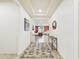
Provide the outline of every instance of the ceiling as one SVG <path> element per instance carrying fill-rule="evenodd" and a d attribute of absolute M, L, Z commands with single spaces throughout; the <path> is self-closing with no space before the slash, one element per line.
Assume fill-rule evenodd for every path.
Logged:
<path fill-rule="evenodd" d="M 62 1 L 63 0 L 18 0 L 21 4 L 23 7 L 33 19 L 41 18 L 45 19 L 43 18 L 48 19 L 49 19 L 55 11 L 56 9 Z M 13 0 L 0 0 L 0 2 L 11 2 L 15 0 Z"/>
<path fill-rule="evenodd" d="M 24 8 L 32 18 L 44 17 L 42 18 L 46 17 L 44 18 L 50 18 L 56 9 L 62 1 L 63 0 L 19 0 L 19 1 L 22 5 Z"/>

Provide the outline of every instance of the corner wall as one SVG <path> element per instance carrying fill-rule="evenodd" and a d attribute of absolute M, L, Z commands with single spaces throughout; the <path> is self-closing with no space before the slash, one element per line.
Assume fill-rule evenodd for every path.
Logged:
<path fill-rule="evenodd" d="M 56 36 L 58 39 L 58 48 L 59 52 L 61 55 L 62 57 L 63 55 L 63 59 L 74 59 L 74 0 L 64 0 L 55 12 L 52 17 L 49 21 L 50 27 L 51 25 L 50 30 L 50 35 Z M 52 30 L 52 24 L 53 20 L 56 20 L 57 22 L 57 29 L 56 30 Z"/>

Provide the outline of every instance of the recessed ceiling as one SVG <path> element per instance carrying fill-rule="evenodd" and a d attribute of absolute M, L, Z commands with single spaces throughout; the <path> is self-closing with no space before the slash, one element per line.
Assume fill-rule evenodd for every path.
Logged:
<path fill-rule="evenodd" d="M 63 0 L 19 0 L 22 5 L 24 8 L 29 14 L 32 18 L 39 17 L 43 17 L 50 18 L 56 9 L 62 1 Z"/>

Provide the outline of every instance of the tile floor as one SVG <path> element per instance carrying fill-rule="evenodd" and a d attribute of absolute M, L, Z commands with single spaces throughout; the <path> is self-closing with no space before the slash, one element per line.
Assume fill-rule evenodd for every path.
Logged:
<path fill-rule="evenodd" d="M 25 50 L 19 57 L 15 58 L 16 59 L 63 59 L 59 53 L 57 53 L 59 52 L 55 50 L 51 50 L 50 48 L 46 43 L 41 45 L 38 44 L 37 46 L 37 44 L 32 42 Z"/>
<path fill-rule="evenodd" d="M 53 52 L 53 56 L 55 57 L 51 58 L 21 58 L 18 56 L 15 58 L 13 59 L 64 59 L 62 57 L 58 52 L 54 51 Z"/>
<path fill-rule="evenodd" d="M 51 48 L 45 43 L 46 44 L 42 44 L 41 42 L 41 46 L 39 43 L 37 47 L 37 44 L 33 43 L 32 43 L 31 43 L 29 47 L 28 46 L 22 55 L 21 58 L 53 58 L 55 56 L 53 56 Z"/>
<path fill-rule="evenodd" d="M 15 54 L 0 54 L 0 59 L 64 59 L 59 55 L 58 54 L 55 50 L 53 55 L 56 57 L 52 58 L 20 58 L 18 55 L 17 58 Z"/>
<path fill-rule="evenodd" d="M 62 56 L 57 52 L 59 51 L 53 50 L 51 49 L 47 43 L 43 44 L 40 45 L 32 42 L 25 50 L 23 53 L 24 54 L 22 54 L 18 56 L 17 56 L 14 54 L 0 54 L 0 59 L 63 59 Z"/>

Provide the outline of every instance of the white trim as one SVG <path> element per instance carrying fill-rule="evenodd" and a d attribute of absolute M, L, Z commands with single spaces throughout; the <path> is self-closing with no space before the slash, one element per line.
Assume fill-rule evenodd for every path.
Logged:
<path fill-rule="evenodd" d="M 78 0 L 74 0 L 74 59 L 78 59 Z"/>

